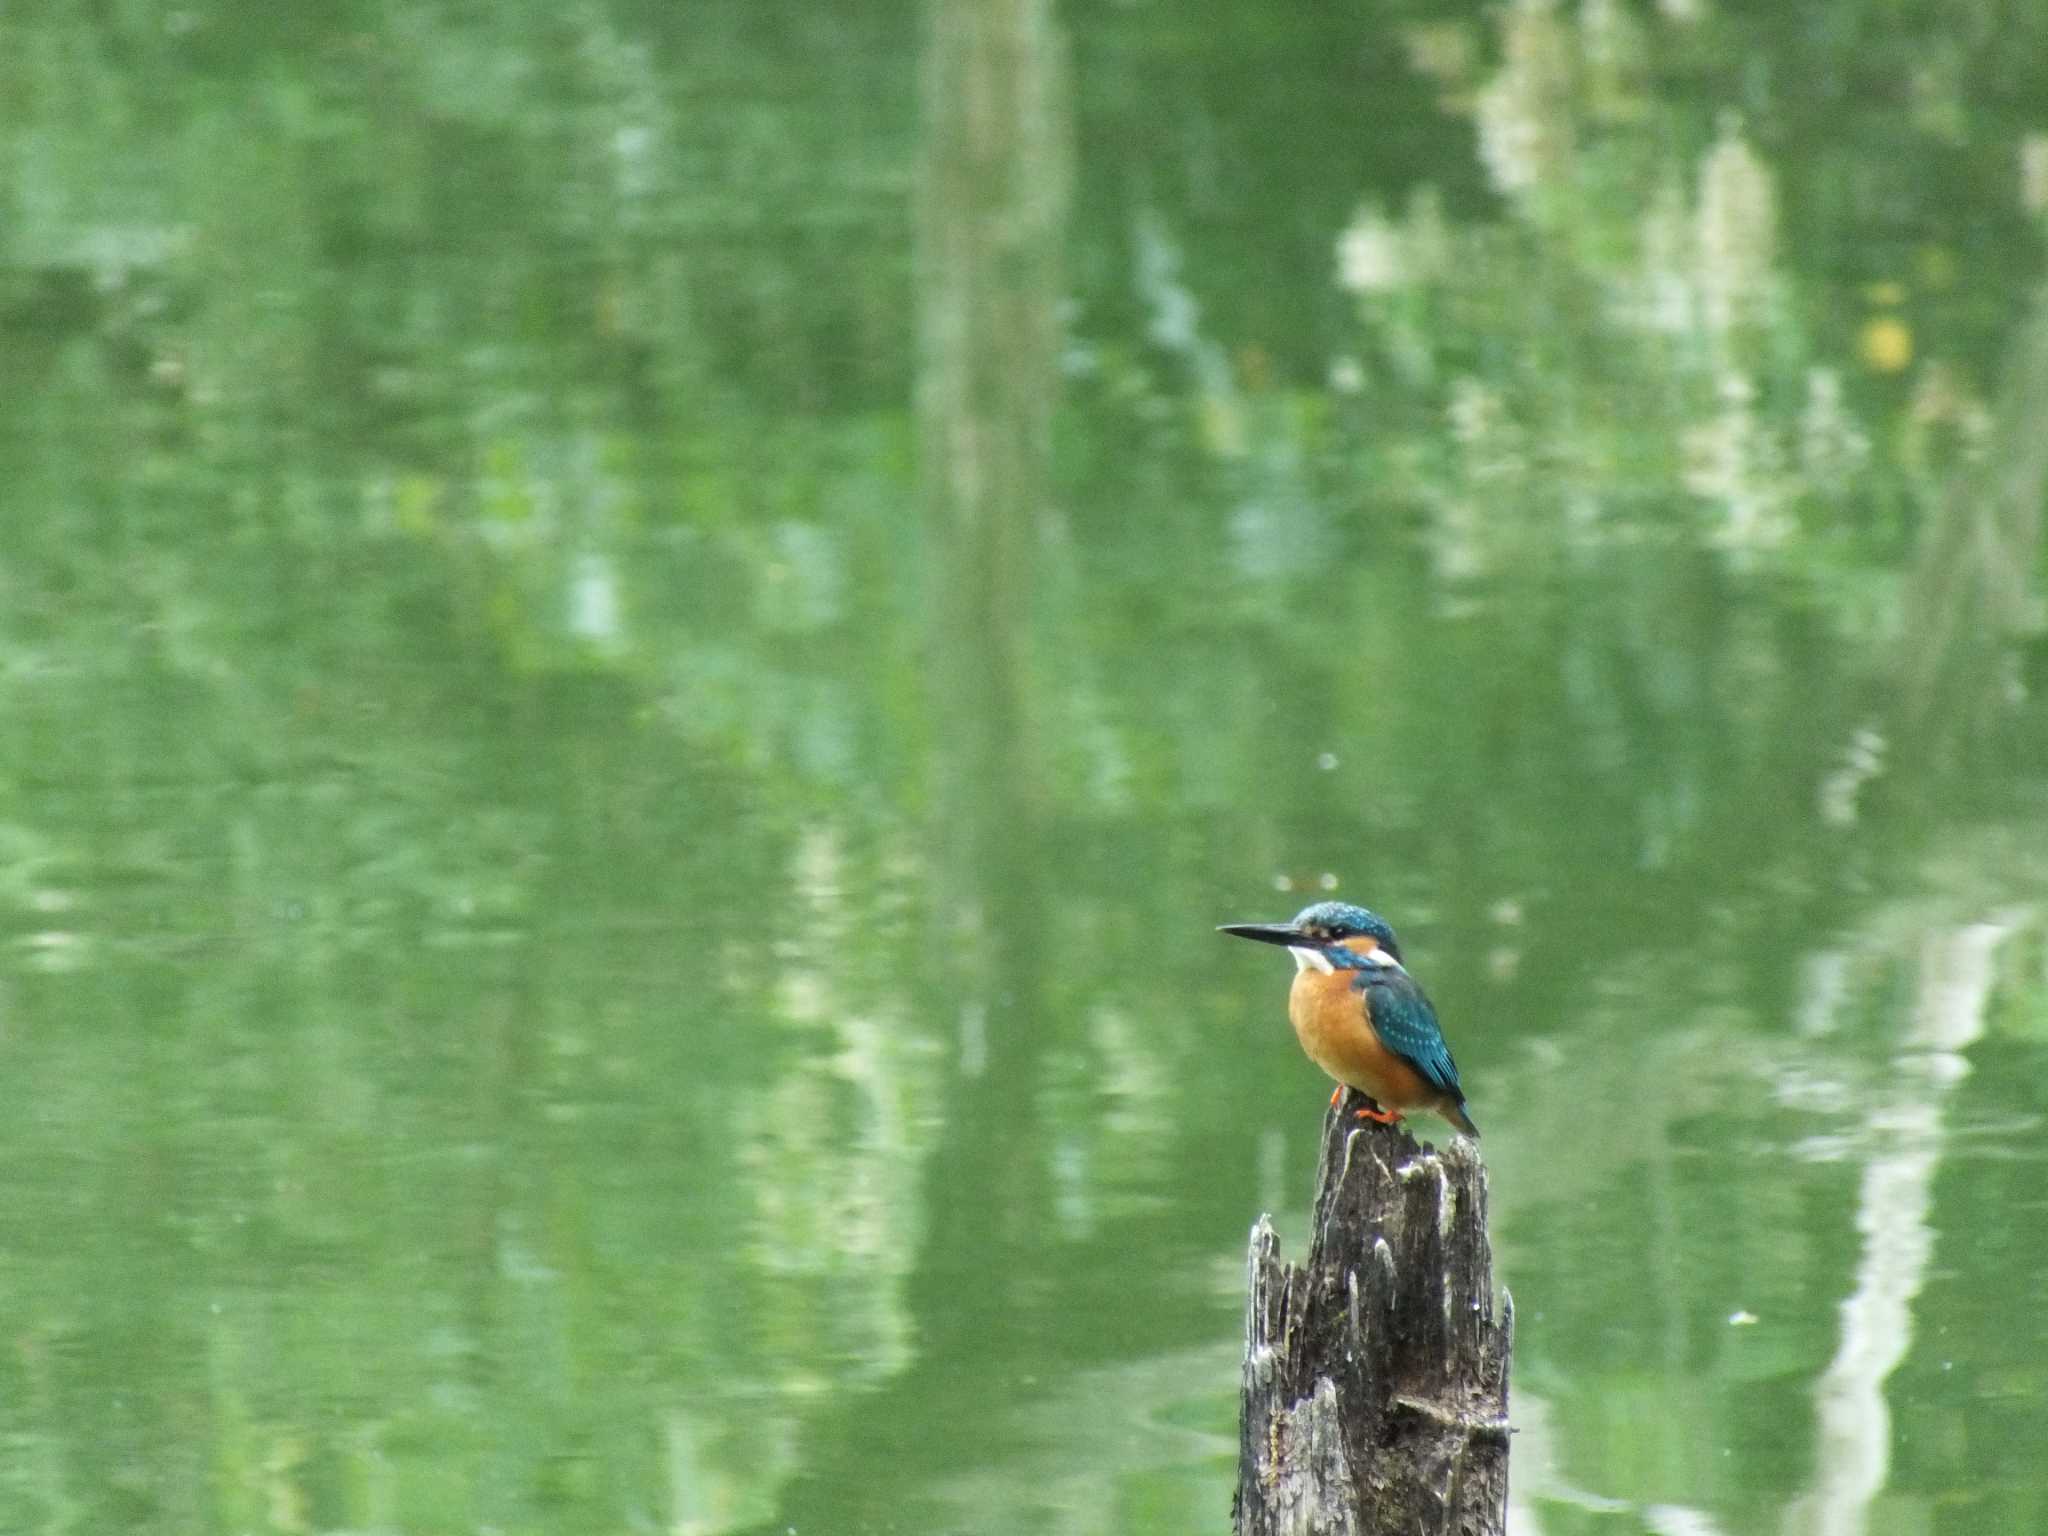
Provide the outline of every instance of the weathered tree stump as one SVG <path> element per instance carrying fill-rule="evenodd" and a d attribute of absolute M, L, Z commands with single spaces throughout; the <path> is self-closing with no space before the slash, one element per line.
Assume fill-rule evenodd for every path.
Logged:
<path fill-rule="evenodd" d="M 1351 1093 L 1326 1119 L 1309 1253 L 1301 1267 L 1282 1264 L 1270 1222 L 1262 1215 L 1251 1237 L 1238 1487 L 1233 1509 L 1237 1536 L 1438 1536 L 1500 1536 L 1505 1531 L 1509 1436 L 1506 1413 L 1513 1312 L 1505 1292 L 1496 1310 L 1487 1227 L 1487 1173 L 1473 1143 L 1457 1138 L 1443 1151 L 1422 1148 L 1404 1129 L 1357 1121 L 1350 1112 L 1365 1101 Z"/>

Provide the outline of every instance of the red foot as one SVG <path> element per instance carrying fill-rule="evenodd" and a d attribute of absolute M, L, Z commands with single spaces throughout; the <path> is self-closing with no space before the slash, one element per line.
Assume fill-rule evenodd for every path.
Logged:
<path fill-rule="evenodd" d="M 1355 1112 L 1355 1118 L 1368 1119 L 1381 1124 L 1391 1125 L 1399 1122 L 1403 1117 L 1400 1111 L 1385 1110 L 1375 1106 L 1360 1109 Z"/>
<path fill-rule="evenodd" d="M 1344 1087 L 1340 1083 L 1333 1091 L 1329 1103 L 1329 1108 L 1336 1108 L 1344 1092 Z"/>

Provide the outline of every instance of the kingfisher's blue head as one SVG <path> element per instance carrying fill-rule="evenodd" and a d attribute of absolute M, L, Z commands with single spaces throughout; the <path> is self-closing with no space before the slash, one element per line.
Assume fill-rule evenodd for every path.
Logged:
<path fill-rule="evenodd" d="M 1366 908 L 1341 902 L 1321 902 L 1305 908 L 1288 924 L 1226 924 L 1218 931 L 1287 947 L 1293 952 L 1299 967 L 1320 969 L 1355 968 L 1366 956 L 1379 953 L 1399 964 L 1402 956 L 1394 931 L 1385 920 Z"/>

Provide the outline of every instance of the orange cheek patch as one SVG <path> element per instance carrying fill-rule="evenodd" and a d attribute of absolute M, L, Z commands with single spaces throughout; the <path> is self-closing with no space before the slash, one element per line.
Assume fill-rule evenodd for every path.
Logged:
<path fill-rule="evenodd" d="M 1369 935 L 1360 935 L 1340 940 L 1342 947 L 1357 955 L 1363 956 L 1371 953 L 1379 948 L 1379 940 Z"/>

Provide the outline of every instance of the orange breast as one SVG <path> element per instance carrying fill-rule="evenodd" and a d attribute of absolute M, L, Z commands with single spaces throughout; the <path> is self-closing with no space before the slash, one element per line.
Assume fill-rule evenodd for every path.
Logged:
<path fill-rule="evenodd" d="M 1399 1109 L 1432 1105 L 1439 1096 L 1430 1089 L 1413 1067 L 1385 1047 L 1367 1022 L 1363 994 L 1352 986 L 1355 973 L 1341 970 L 1327 973 L 1311 969 L 1298 971 L 1290 990 L 1289 1011 L 1294 1030 L 1306 1054 L 1332 1078 L 1369 1095 L 1384 1108 Z"/>

